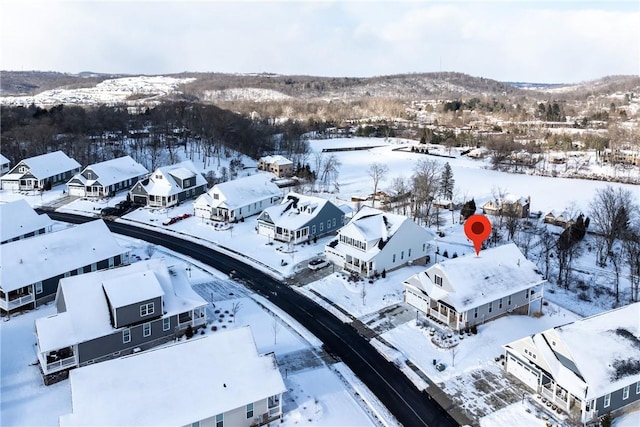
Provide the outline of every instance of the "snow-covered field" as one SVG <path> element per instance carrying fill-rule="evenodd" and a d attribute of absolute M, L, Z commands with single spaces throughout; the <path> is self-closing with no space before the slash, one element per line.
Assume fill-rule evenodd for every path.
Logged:
<path fill-rule="evenodd" d="M 498 388 L 512 388 L 502 378 L 499 364 L 493 359 L 502 353 L 502 345 L 517 338 L 612 308 L 613 301 L 609 293 L 599 297 L 579 298 L 576 289 L 562 290 L 549 283 L 545 297 L 548 302 L 541 317 L 510 316 L 482 325 L 477 336 L 467 337 L 459 344 L 454 364 L 451 352 L 434 347 L 425 329 L 416 324 L 415 313 L 402 303 L 402 281 L 421 269 L 413 265 L 390 273 L 383 279 L 377 279 L 362 295 L 362 283 L 349 282 L 329 268 L 325 270 L 326 277 L 303 287 L 299 290 L 320 302 L 323 298 L 332 302 L 331 309 L 347 323 L 356 317 L 380 333 L 374 343 L 387 357 L 400 363 L 409 360 L 434 383 L 461 402 L 468 401 L 468 405 L 459 404 L 471 413 L 482 414 L 481 425 L 544 425 L 541 413 L 536 413 L 533 397 L 528 396 L 525 402 L 512 403 L 507 397 L 498 408 L 479 399 L 474 377 L 486 375 L 495 380 Z M 487 169 L 488 161 L 459 157 L 447 158 L 413 153 L 405 148 L 412 142 L 394 139 L 350 138 L 344 139 L 310 141 L 311 149 L 317 154 L 324 148 L 363 146 L 365 150 L 324 153 L 323 156 L 336 155 L 340 162 L 337 192 L 316 194 L 341 204 L 350 202 L 352 196 L 372 194 L 373 184 L 367 170 L 372 162 L 384 163 L 390 169 L 377 188 L 386 191 L 395 177 L 410 178 L 419 159 L 451 164 L 456 186 L 455 198 L 459 200 L 474 198 L 478 207 L 499 191 L 531 198 L 531 212 L 561 211 L 569 208 L 587 213 L 596 190 L 610 185 L 627 189 L 640 204 L 640 186 L 591 180 L 543 177 L 523 174 L 510 174 Z M 296 246 L 294 253 L 284 244 L 270 244 L 267 238 L 256 234 L 255 216 L 220 232 L 200 218 L 189 218 L 168 226 L 161 225 L 167 218 L 193 212 L 190 202 L 177 207 L 168 210 L 142 208 L 127 215 L 122 220 L 216 244 L 222 250 L 244 256 L 260 268 L 285 278 L 305 268 L 309 259 L 321 254 L 330 237 L 320 238 L 316 244 Z M 300 398 L 290 407 L 298 411 L 285 416 L 285 422 L 318 425 L 338 425 L 341 404 L 334 409 L 327 399 L 316 405 L 314 392 L 303 395 L 294 384 L 293 389 Z M 441 251 L 461 255 L 471 253 L 473 248 L 457 221 L 457 212 L 453 215 L 448 211 L 442 213 L 444 237 L 437 237 L 435 244 Z M 594 252 L 585 251 L 576 263 L 578 277 L 590 286 L 610 287 L 612 272 L 596 267 Z M 273 344 L 273 332 L 263 318 L 256 337 L 260 351 L 296 352 L 296 342 Z M 114 204 L 126 195 L 122 193 L 108 201 L 77 200 L 58 210 L 93 215 L 103 207 Z M 61 188 L 42 194 L 22 195 L 0 191 L 0 201 L 4 202 L 24 196 L 34 207 L 49 202 L 61 196 Z M 27 394 L 45 393 L 27 381 L 17 381 L 21 384 L 29 384 Z M 247 307 L 239 313 L 238 322 L 254 310 L 247 308 L 253 303 L 242 300 Z M 343 425 L 360 423 L 360 415 L 348 415 Z M 432 367 L 434 359 L 445 364 L 447 368 L 440 373 Z M 621 283 L 623 299 L 628 285 L 623 276 Z M 312 388 L 318 381 L 311 377 L 306 387 Z M 21 387 L 6 389 L 21 396 Z M 521 396 L 521 391 L 515 387 L 510 397 Z M 425 385 L 415 373 L 409 374 L 419 384 Z M 307 376 L 297 376 L 296 381 L 302 384 Z M 6 333 L 8 323 L 3 323 L 3 341 Z M 18 406 L 11 414 L 16 414 L 25 408 Z M 228 159 L 217 165 L 228 167 Z M 14 405 L 19 404 L 12 399 L 7 401 Z M 245 169 L 240 175 L 252 172 Z M 308 163 L 313 163 L 313 153 Z"/>

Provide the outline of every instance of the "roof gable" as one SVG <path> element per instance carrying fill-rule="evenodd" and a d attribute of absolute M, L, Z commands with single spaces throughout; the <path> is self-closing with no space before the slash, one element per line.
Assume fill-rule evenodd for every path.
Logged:
<path fill-rule="evenodd" d="M 0 242 L 10 240 L 16 238 L 43 228 L 50 229 L 53 225 L 53 221 L 45 214 L 40 215 L 23 199 L 19 199 L 10 203 L 0 204 Z"/>
<path fill-rule="evenodd" d="M 74 170 L 81 167 L 79 163 L 73 159 L 69 158 L 66 154 L 60 151 L 53 152 L 33 157 L 21 160 L 9 173 L 13 173 L 18 170 L 20 166 L 25 165 L 29 168 L 31 174 L 38 179 L 43 179 L 62 173 Z"/>

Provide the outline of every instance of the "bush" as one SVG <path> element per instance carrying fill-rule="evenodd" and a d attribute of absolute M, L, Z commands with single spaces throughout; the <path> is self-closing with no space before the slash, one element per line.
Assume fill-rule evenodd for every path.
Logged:
<path fill-rule="evenodd" d="M 452 258 L 457 258 L 458 256 L 457 252 L 454 252 L 452 256 Z"/>
<path fill-rule="evenodd" d="M 193 329 L 191 325 L 188 325 L 186 329 L 185 334 L 186 338 L 189 339 L 193 337 L 194 333 Z"/>
<path fill-rule="evenodd" d="M 449 256 L 448 251 L 445 249 L 442 255 L 444 256 L 442 257 L 448 258 Z"/>
<path fill-rule="evenodd" d="M 382 274 L 381 272 L 381 277 L 384 278 L 386 278 L 386 269 L 383 269 Z"/>
<path fill-rule="evenodd" d="M 472 334 L 476 335 L 477 333 L 477 327 L 478 326 L 474 325 L 470 327 L 470 330 Z"/>

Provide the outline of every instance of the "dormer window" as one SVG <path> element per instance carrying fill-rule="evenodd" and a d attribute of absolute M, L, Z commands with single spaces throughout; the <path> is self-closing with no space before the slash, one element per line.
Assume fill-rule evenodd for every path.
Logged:
<path fill-rule="evenodd" d="M 434 275 L 434 280 L 435 284 L 441 287 L 442 287 L 442 277 L 438 275 Z"/>
<path fill-rule="evenodd" d="M 154 303 L 152 302 L 150 303 L 144 304 L 140 306 L 140 315 L 141 317 L 150 315 L 154 314 Z"/>

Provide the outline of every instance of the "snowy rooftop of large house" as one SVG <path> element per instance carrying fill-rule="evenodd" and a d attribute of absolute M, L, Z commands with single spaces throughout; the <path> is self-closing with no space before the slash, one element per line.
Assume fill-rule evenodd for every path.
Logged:
<path fill-rule="evenodd" d="M 273 355 L 259 355 L 249 326 L 241 328 L 218 332 L 165 347 L 73 370 L 70 374 L 73 413 L 60 417 L 60 426 L 93 425 L 125 426 L 138 425 L 152 426 L 187 425 L 261 400 L 285 392 L 286 388 Z M 196 387 L 198 392 L 188 392 Z"/>
<path fill-rule="evenodd" d="M 5 156 L 0 153 L 0 165 L 8 164 L 10 163 L 9 159 L 5 157 Z"/>
<path fill-rule="evenodd" d="M 49 233 L 28 239 L 20 240 L 0 245 L 0 285 L 6 293 L 34 283 L 45 280 L 114 256 L 128 252 L 118 244 L 111 234 L 105 223 L 101 220 L 96 220 L 58 231 Z"/>
<path fill-rule="evenodd" d="M 587 394 L 587 400 L 612 392 L 629 384 L 640 381 L 640 372 L 636 369 L 640 361 L 640 303 L 635 303 L 630 305 L 609 311 L 562 326 L 555 328 L 556 332 L 569 349 L 576 366 L 588 385 Z"/>
<path fill-rule="evenodd" d="M 181 189 L 173 177 L 183 180 L 195 176 L 196 180 L 195 186 L 201 186 L 206 184 L 206 180 L 199 172 L 195 166 L 190 160 L 186 160 L 177 164 L 158 168 L 149 178 L 148 182 L 144 186 L 147 193 L 152 195 L 167 196 L 179 193 Z M 156 178 L 160 173 L 163 178 Z"/>
<path fill-rule="evenodd" d="M 271 156 L 266 156 L 261 158 L 260 160 L 265 163 L 270 164 L 277 164 L 279 165 L 292 164 L 294 163 L 290 160 L 280 155 L 275 155 Z"/>
<path fill-rule="evenodd" d="M 256 174 L 217 184 L 205 194 L 200 196 L 200 202 L 204 201 L 209 205 L 215 207 L 225 207 L 229 209 L 233 209 L 261 201 L 276 196 L 281 197 L 282 192 L 272 180 L 276 177 L 271 173 L 258 173 Z M 223 199 L 214 199 L 212 195 L 218 192 L 223 196 Z"/>
<path fill-rule="evenodd" d="M 108 279 L 103 281 L 103 288 L 113 308 L 118 308 L 159 297 L 164 295 L 162 288 L 154 272 L 150 271 L 143 271 L 141 272 L 133 273 L 127 277 L 126 281 L 121 278 Z M 130 285 L 134 282 L 135 286 Z"/>
<path fill-rule="evenodd" d="M 43 228 L 47 229 L 52 227 L 53 221 L 45 214 L 38 215 L 33 209 L 24 199 L 18 199 L 14 201 L 0 205 L 0 242 L 7 241 Z"/>
<path fill-rule="evenodd" d="M 500 298 L 546 282 L 534 263 L 526 259 L 515 244 L 511 243 L 498 247 L 482 250 L 478 256 L 471 254 L 447 260 L 436 264 L 406 280 L 405 283 L 423 290 L 431 297 L 447 303 L 454 307 L 458 312 L 469 310 Z M 433 274 L 444 274 L 451 286 L 451 292 L 433 283 Z"/>
<path fill-rule="evenodd" d="M 161 291 L 163 295 L 163 311 L 169 316 L 185 312 L 207 304 L 191 287 L 185 272 L 180 269 L 169 270 L 162 259 L 153 259 L 124 266 L 61 279 L 57 298 L 64 298 L 65 312 L 36 320 L 36 330 L 40 351 L 45 352 L 62 348 L 112 333 L 114 329 L 111 322 L 104 285 L 112 291 L 117 291 L 116 301 L 125 304 L 137 298 L 141 301 L 146 300 L 149 295 L 155 295 Z M 140 282 L 141 275 L 145 277 L 145 284 Z"/>
<path fill-rule="evenodd" d="M 79 173 L 71 179 L 80 179 L 86 185 L 91 185 L 97 181 L 103 186 L 109 186 L 128 179 L 137 178 L 148 173 L 148 170 L 129 156 L 124 156 L 88 166 L 85 170 L 90 169 L 97 175 L 96 179 L 86 179 Z"/>
<path fill-rule="evenodd" d="M 329 200 L 321 198 L 299 194 L 291 191 L 283 200 L 280 205 L 268 207 L 263 211 L 263 215 L 267 214 L 275 224 L 289 230 L 296 230 L 302 227 L 317 215 L 327 203 L 331 203 Z"/>
<path fill-rule="evenodd" d="M 78 168 L 81 166 L 76 160 L 69 158 L 66 154 L 61 151 L 57 151 L 49 153 L 25 159 L 21 162 L 29 167 L 31 174 L 40 179 L 46 178 Z M 11 175 L 22 175 L 22 173 L 17 172 Z"/>

